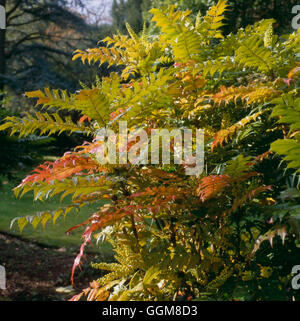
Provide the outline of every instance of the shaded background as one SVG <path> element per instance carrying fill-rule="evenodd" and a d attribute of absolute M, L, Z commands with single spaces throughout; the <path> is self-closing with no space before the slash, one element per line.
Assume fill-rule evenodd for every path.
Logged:
<path fill-rule="evenodd" d="M 119 69 L 113 68 L 82 65 L 79 61 L 72 61 L 72 54 L 75 49 L 83 49 L 97 46 L 98 41 L 116 32 L 127 33 L 125 22 L 127 21 L 138 34 L 145 26 L 149 34 L 155 32 L 155 28 L 151 23 L 151 15 L 147 11 L 153 7 L 177 4 L 183 10 L 191 9 L 194 17 L 200 10 L 203 15 L 210 6 L 218 1 L 212 0 L 48 0 L 0 0 L 0 5 L 6 6 L 7 18 L 7 30 L 0 30 L 0 123 L 8 115 L 22 115 L 33 110 L 34 101 L 24 98 L 23 92 L 40 89 L 44 87 L 66 89 L 71 92 L 81 89 L 81 82 L 89 86 L 95 81 L 96 76 L 101 77 Z M 59 201 L 54 199 L 48 204 L 33 204 L 31 195 L 16 201 L 11 190 L 36 164 L 49 160 L 54 160 L 65 152 L 80 144 L 86 139 L 77 134 L 46 137 L 31 136 L 25 139 L 19 139 L 4 132 L 0 132 L 0 264 L 6 265 L 9 281 L 8 289 L 0 295 L 0 299 L 13 300 L 49 300 L 65 298 L 72 292 L 67 287 L 69 283 L 69 274 L 62 271 L 71 270 L 71 266 L 80 242 L 80 232 L 68 238 L 63 232 L 83 219 L 92 209 L 88 208 L 80 214 L 71 215 L 64 221 L 58 222 L 58 228 L 49 227 L 46 234 L 40 229 L 34 232 L 30 229 L 25 229 L 22 235 L 15 229 L 10 229 L 10 222 L 13 217 L 28 215 L 33 212 L 57 208 Z M 275 25 L 275 32 L 280 35 L 291 32 L 292 8 L 300 0 L 237 0 L 229 1 L 231 8 L 227 13 L 227 25 L 223 27 L 226 34 L 265 18 L 273 18 L 277 21 Z M 90 256 L 105 256 L 107 262 L 110 258 L 110 249 L 104 243 L 94 249 Z M 78 277 L 79 289 L 83 287 L 87 279 L 85 274 Z M 71 114 L 75 121 L 80 115 Z M 87 268 L 87 273 L 93 272 Z"/>

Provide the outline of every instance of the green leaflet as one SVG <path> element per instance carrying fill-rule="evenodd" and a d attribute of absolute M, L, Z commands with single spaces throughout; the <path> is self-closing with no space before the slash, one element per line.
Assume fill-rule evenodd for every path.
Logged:
<path fill-rule="evenodd" d="M 279 139 L 271 144 L 271 150 L 279 154 L 285 156 L 283 159 L 288 162 L 287 168 L 295 168 L 296 172 L 300 172 L 300 136 L 297 132 L 300 128 L 300 98 L 294 98 L 294 96 L 290 94 L 286 94 L 280 98 L 276 99 L 272 102 L 276 104 L 270 117 L 279 117 L 278 122 L 284 124 L 288 124 L 290 129 L 289 136 L 294 138 L 292 139 Z"/>

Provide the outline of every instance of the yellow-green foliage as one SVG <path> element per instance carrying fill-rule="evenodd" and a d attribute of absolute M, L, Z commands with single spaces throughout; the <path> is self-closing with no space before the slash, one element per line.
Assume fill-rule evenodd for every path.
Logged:
<path fill-rule="evenodd" d="M 231 300 L 264 299 L 287 299 L 286 285 L 279 280 L 289 280 L 290 272 L 285 260 L 288 255 L 292 263 L 298 255 L 296 244 L 299 233 L 297 222 L 300 207 L 296 204 L 299 197 L 294 171 L 299 171 L 299 56 L 300 32 L 280 38 L 273 33 L 273 20 L 263 20 L 234 34 L 223 36 L 224 12 L 229 9 L 226 0 L 220 0 L 203 17 L 199 14 L 194 22 L 189 11 L 181 12 L 174 6 L 161 9 L 152 9 L 153 20 L 160 29 L 160 34 L 149 36 L 146 29 L 139 36 L 127 25 L 129 36 L 117 35 L 103 40 L 100 47 L 75 52 L 74 58 L 85 62 L 120 66 L 120 72 L 101 79 L 90 88 L 86 87 L 73 94 L 62 91 L 48 89 L 27 93 L 28 98 L 35 98 L 42 111 L 22 118 L 7 118 L 0 130 L 10 130 L 21 137 L 35 133 L 80 132 L 94 137 L 93 141 L 77 148 L 54 163 L 42 165 L 15 189 L 17 196 L 33 190 L 35 200 L 43 200 L 55 195 L 72 195 L 70 207 L 50 213 L 15 219 L 21 229 L 30 222 L 34 227 L 50 220 L 56 221 L 60 215 L 91 202 L 99 205 L 98 210 L 79 226 L 84 226 L 83 243 L 73 267 L 72 280 L 85 248 L 94 235 L 98 240 L 105 236 L 114 246 L 116 263 L 93 263 L 94 268 L 107 270 L 108 274 L 91 283 L 90 287 L 72 299 L 78 300 L 86 296 L 88 300 L 126 300 L 227 299 Z M 199 176 L 186 176 L 183 164 L 159 165 L 101 165 L 97 159 L 97 151 L 101 146 L 98 130 L 105 127 L 118 131 L 118 120 L 127 120 L 129 129 L 178 128 L 205 129 L 205 171 Z M 78 123 L 58 115 L 62 111 L 78 111 L 82 117 Z M 279 155 L 284 155 L 289 167 L 283 166 Z M 284 182 L 291 182 L 288 190 Z"/>

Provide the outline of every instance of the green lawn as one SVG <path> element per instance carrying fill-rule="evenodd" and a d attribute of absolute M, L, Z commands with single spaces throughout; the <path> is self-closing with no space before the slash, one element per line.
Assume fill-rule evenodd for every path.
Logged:
<path fill-rule="evenodd" d="M 67 198 L 61 204 L 58 197 L 57 197 L 45 202 L 34 202 L 31 193 L 26 194 L 20 199 L 16 199 L 11 189 L 16 185 L 6 181 L 0 190 L 0 232 L 7 232 L 13 235 L 20 235 L 24 238 L 41 243 L 46 246 L 65 247 L 78 247 L 81 243 L 81 237 L 84 227 L 74 231 L 68 236 L 65 232 L 71 227 L 80 223 L 89 217 L 91 213 L 96 210 L 96 205 L 91 205 L 83 207 L 78 214 L 74 209 L 64 219 L 63 215 L 57 220 L 55 226 L 49 219 L 44 230 L 40 223 L 35 231 L 29 223 L 20 234 L 17 224 L 15 223 L 11 230 L 10 227 L 11 220 L 15 218 L 34 214 L 40 211 L 54 210 L 64 205 L 70 204 Z M 111 253 L 111 249 L 110 246 L 104 243 L 100 243 L 92 248 L 96 251 L 100 251 L 103 255 Z"/>

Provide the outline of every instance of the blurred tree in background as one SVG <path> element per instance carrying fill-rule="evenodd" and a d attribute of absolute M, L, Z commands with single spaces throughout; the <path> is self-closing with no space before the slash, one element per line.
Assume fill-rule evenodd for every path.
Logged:
<path fill-rule="evenodd" d="M 73 50 L 82 39 L 81 34 L 88 28 L 83 18 L 76 13 L 71 12 L 67 7 L 67 1 L 63 0 L 49 0 L 45 1 L 33 0 L 6 0 L 4 3 L 6 8 L 7 28 L 2 34 L 0 47 L 2 48 L 0 55 L 1 64 L 0 89 L 3 91 L 5 85 L 14 92 L 19 93 L 29 89 L 36 88 L 41 84 L 48 86 L 56 85 L 60 85 L 66 88 L 70 87 L 74 87 L 75 81 L 74 76 L 70 73 L 69 58 Z"/>
<path fill-rule="evenodd" d="M 225 33 L 235 32 L 239 28 L 252 24 L 262 19 L 274 18 L 277 22 L 275 28 L 277 33 L 291 32 L 292 10 L 292 6 L 299 4 L 299 0 L 233 0 L 229 2 L 231 9 L 226 13 L 227 23 L 224 29 Z M 143 19 L 148 25 L 151 19 L 151 15 L 148 11 L 149 9 L 174 4 L 178 5 L 181 10 L 191 10 L 195 16 L 200 11 L 203 16 L 210 6 L 217 3 L 217 0 L 126 0 L 114 0 L 112 11 L 113 24 L 121 32 L 127 32 L 125 26 L 126 21 L 131 25 L 135 32 L 139 32 L 143 26 Z"/>
<path fill-rule="evenodd" d="M 6 8 L 7 29 L 0 31 L 0 122 L 5 116 L 18 115 L 31 110 L 32 104 L 23 98 L 23 92 L 42 87 L 55 88 L 62 88 L 72 91 L 80 89 L 80 81 L 89 84 L 95 79 L 95 74 L 104 75 L 108 73 L 106 65 L 99 68 L 95 66 L 89 67 L 89 73 L 83 73 L 84 66 L 77 62 L 73 62 L 71 58 L 75 49 L 79 48 L 94 47 L 99 40 L 110 34 L 111 26 L 98 23 L 89 23 L 88 17 L 83 14 L 85 5 L 91 4 L 89 0 L 0 0 L 0 4 Z M 0 133 L 0 176 L 13 177 L 12 169 L 20 170 L 25 166 L 30 166 L 40 161 L 43 155 L 60 155 L 73 146 L 78 144 L 82 138 L 78 135 L 66 135 L 56 136 L 52 139 L 40 139 L 34 136 L 22 141 L 15 136 L 9 137 L 4 133 Z M 53 139 L 58 147 L 54 148 Z M 73 119 L 76 115 L 71 113 Z"/>
<path fill-rule="evenodd" d="M 208 8 L 217 2 L 216 0 L 113 0 L 111 9 L 112 25 L 106 24 L 101 24 L 101 16 L 99 12 L 99 24 L 89 24 L 84 16 L 75 11 L 75 6 L 84 8 L 92 3 L 88 0 L 0 0 L 0 5 L 6 6 L 7 18 L 7 30 L 0 30 L 0 91 L 4 91 L 4 85 L 9 91 L 9 95 L 17 94 L 18 100 L 15 105 L 12 98 L 10 107 L 19 104 L 23 106 L 24 101 L 20 101 L 20 94 L 27 90 L 32 90 L 43 87 L 63 88 L 73 90 L 78 89 L 78 80 L 89 82 L 87 78 L 94 79 L 94 74 L 87 76 L 83 73 L 80 65 L 70 60 L 73 50 L 80 48 L 94 47 L 98 41 L 111 34 L 113 30 L 118 30 L 122 33 L 126 32 L 125 22 L 129 23 L 135 32 L 141 32 L 144 22 L 149 25 L 152 15 L 147 11 L 153 7 L 166 6 L 172 4 L 176 4 L 183 10 L 191 9 L 195 16 L 199 11 L 204 15 Z M 268 1 L 260 0 L 230 0 L 231 9 L 227 13 L 227 24 L 224 28 L 225 33 L 233 32 L 242 27 L 264 18 L 273 18 L 277 20 L 276 32 L 291 31 L 292 7 L 297 4 L 297 0 L 272 0 Z M 105 66 L 98 70 L 91 68 L 93 73 L 104 74 L 106 70 Z"/>
<path fill-rule="evenodd" d="M 25 139 L 20 139 L 16 136 L 9 136 L 3 132 L 0 132 L 0 188 L 4 177 L 7 179 L 13 179 L 18 171 L 23 170 L 27 167 L 31 167 L 36 165 L 39 161 L 43 160 L 43 154 L 50 154 L 52 148 L 52 144 L 55 139 L 53 138 L 43 137 L 39 138 L 33 135 Z M 4 119 L 7 115 L 13 115 L 5 109 L 0 107 L 0 119 Z"/>
<path fill-rule="evenodd" d="M 143 0 L 113 0 L 111 14 L 113 21 L 113 27 L 118 31 L 122 33 L 127 33 L 126 25 L 125 27 L 126 22 L 130 24 L 134 31 L 138 33 L 142 30 L 143 26 Z"/>
<path fill-rule="evenodd" d="M 127 33 L 125 23 L 129 23 L 135 32 L 141 32 L 145 23 L 150 33 L 154 32 L 154 26 L 150 22 L 152 17 L 148 10 L 152 8 L 176 4 L 183 10 L 190 9 L 195 18 L 199 10 L 203 16 L 209 7 L 217 2 L 217 0 L 112 0 L 111 17 L 112 23 L 102 18 L 102 13 L 108 10 L 102 5 L 108 2 L 100 0 L 96 3 L 96 9 L 92 5 L 95 1 L 85 0 L 0 0 L 0 5 L 5 6 L 7 14 L 7 30 L 0 30 L 0 123 L 4 116 L 18 114 L 31 109 L 31 103 L 24 99 L 22 94 L 26 91 L 30 91 L 44 87 L 66 89 L 72 91 L 80 89 L 80 81 L 90 86 L 97 76 L 108 75 L 111 70 L 118 70 L 113 67 L 108 70 L 107 65 L 97 66 L 87 66 L 88 72 L 80 63 L 71 60 L 74 49 L 93 48 L 97 46 L 98 41 L 118 31 L 122 33 Z M 226 12 L 227 21 L 224 27 L 225 33 L 230 33 L 264 18 L 273 18 L 277 20 L 275 28 L 277 33 L 291 32 L 292 8 L 299 0 L 232 0 L 230 10 Z M 9 138 L 2 133 L 0 139 L 0 174 L 9 173 L 10 164 L 21 164 L 44 153 L 43 139 L 35 142 L 35 137 L 25 141 L 20 141 L 15 137 Z M 81 138 L 76 135 L 55 136 L 57 149 L 53 149 L 49 141 L 47 154 L 58 155 L 78 144 Z M 89 19 L 88 14 L 94 15 L 94 19 Z M 72 118 L 76 119 L 77 115 L 72 113 Z M 6 97 L 5 101 L 3 95 L 6 91 Z M 30 153 L 30 149 L 37 152 Z"/>
<path fill-rule="evenodd" d="M 276 32 L 283 33 L 292 31 L 291 24 L 292 18 L 293 16 L 292 11 L 292 7 L 300 3 L 298 0 L 268 0 L 270 1 L 262 0 L 230 0 L 231 10 L 227 14 L 227 26 L 225 29 L 228 33 L 236 30 L 241 27 L 244 27 L 250 24 L 252 24 L 262 19 L 267 19 L 271 18 L 275 19 L 277 23 L 275 27 Z"/>

